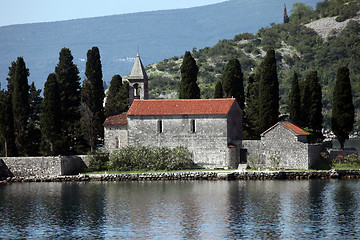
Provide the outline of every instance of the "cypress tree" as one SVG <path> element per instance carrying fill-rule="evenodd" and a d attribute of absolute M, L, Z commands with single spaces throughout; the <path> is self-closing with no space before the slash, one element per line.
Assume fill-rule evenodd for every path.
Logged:
<path fill-rule="evenodd" d="M 42 138 L 41 148 L 41 152 L 45 155 L 50 155 L 54 156 L 62 153 L 63 136 L 61 130 L 61 120 L 59 117 L 58 112 L 61 106 L 58 82 L 54 73 L 50 73 L 45 83 L 44 88 L 44 97 L 41 106 L 41 112 L 40 119 Z"/>
<path fill-rule="evenodd" d="M 216 84 L 214 94 L 214 98 L 223 98 L 223 90 L 221 81 L 218 81 Z"/>
<path fill-rule="evenodd" d="M 82 153 L 82 139 L 81 132 L 78 130 L 81 129 L 80 118 L 80 111 L 79 109 L 81 101 L 81 91 L 79 73 L 77 66 L 73 62 L 73 57 L 70 50 L 67 48 L 62 48 L 59 54 L 59 62 L 55 68 L 55 72 L 58 83 L 61 103 L 60 113 L 62 132 L 63 136 L 66 136 L 66 140 L 64 140 L 63 144 L 63 155 L 67 154 L 71 154 Z"/>
<path fill-rule="evenodd" d="M 244 110 L 244 133 L 243 135 L 244 139 L 254 140 L 260 138 L 259 121 L 259 81 L 260 77 L 259 74 L 250 74 L 246 94 L 246 106 Z"/>
<path fill-rule="evenodd" d="M 99 50 L 97 47 L 93 47 L 92 49 L 87 51 L 87 58 L 85 74 L 89 83 L 90 91 L 89 98 L 86 103 L 93 115 L 94 119 L 93 123 L 95 131 L 96 139 L 103 139 L 104 135 L 103 125 L 104 119 L 104 111 L 103 102 L 105 97 L 102 77 L 103 77 L 102 73 L 102 69 Z"/>
<path fill-rule="evenodd" d="M 349 139 L 349 133 L 353 130 L 354 118 L 354 106 L 352 96 L 352 92 L 349 74 L 349 69 L 343 66 L 338 68 L 337 78 L 333 95 L 333 103 L 331 119 L 331 126 L 332 130 L 336 136 L 342 148 L 344 147 L 345 140 Z"/>
<path fill-rule="evenodd" d="M 200 97 L 200 90 L 196 82 L 197 80 L 198 68 L 196 64 L 196 62 L 189 51 L 186 51 L 183 60 L 182 64 L 180 68 L 181 72 L 181 78 L 180 89 L 179 98 L 182 99 L 199 99 Z"/>
<path fill-rule="evenodd" d="M 18 156 L 17 155 L 15 144 L 14 128 L 13 123 L 12 105 L 12 101 L 10 93 L 3 90 L 0 93 L 0 139 L 2 143 L 3 155 L 6 157 Z"/>
<path fill-rule="evenodd" d="M 241 68 L 240 61 L 239 63 L 238 59 L 235 58 L 230 60 L 229 61 L 224 72 L 222 76 L 222 84 L 225 97 L 232 97 L 236 98 L 242 110 L 243 108 L 244 110 L 244 104 L 245 100 L 243 84 L 243 74 Z"/>
<path fill-rule="evenodd" d="M 31 156 L 35 156 L 39 155 L 40 146 L 41 140 L 40 117 L 42 99 L 40 95 L 41 94 L 41 90 L 37 90 L 33 81 L 32 83 L 29 87 L 29 105 L 30 109 L 28 125 L 28 138 L 27 143 L 28 141 L 27 148 L 28 154 Z"/>
<path fill-rule="evenodd" d="M 302 116 L 301 107 L 301 99 L 300 88 L 298 79 L 298 75 L 294 71 L 291 89 L 289 96 L 289 100 L 288 109 L 290 117 L 290 121 L 298 125 L 301 125 L 301 114 Z"/>
<path fill-rule="evenodd" d="M 12 109 L 14 122 L 14 126 L 15 142 L 17 150 L 20 156 L 24 156 L 28 155 L 26 146 L 27 142 L 27 127 L 29 116 L 30 109 L 29 102 L 29 88 L 28 81 L 29 71 L 26 67 L 25 63 L 22 57 L 18 57 L 15 66 L 15 70 L 14 77 L 12 83 Z"/>
<path fill-rule="evenodd" d="M 105 116 L 109 116 L 119 114 L 128 110 L 129 106 L 129 101 L 128 86 L 129 86 L 128 82 L 122 83 L 122 79 L 120 75 L 114 75 L 111 80 L 109 89 L 107 95 L 105 106 Z"/>
<path fill-rule="evenodd" d="M 259 92 L 259 127 L 261 132 L 267 129 L 278 122 L 279 110 L 279 84 L 278 82 L 277 71 L 275 53 L 274 49 L 269 49 L 261 65 L 260 73 Z"/>

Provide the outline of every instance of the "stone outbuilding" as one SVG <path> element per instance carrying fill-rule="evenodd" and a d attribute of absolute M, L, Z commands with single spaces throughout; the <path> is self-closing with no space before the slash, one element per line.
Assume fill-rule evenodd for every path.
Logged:
<path fill-rule="evenodd" d="M 157 147 L 164 146 L 171 147 L 184 146 L 188 148 L 193 156 L 194 163 L 203 168 L 236 168 L 240 161 L 240 154 L 242 135 L 242 111 L 235 98 L 229 98 L 227 99 L 181 99 L 151 100 L 134 100 L 127 114 L 118 115 L 107 118 L 104 124 L 105 130 L 105 147 L 110 151 L 127 144 L 136 146 L 139 145 Z M 125 122 L 125 115 L 127 118 Z"/>
<path fill-rule="evenodd" d="M 294 124 L 289 122 L 279 122 L 261 134 L 261 140 L 249 140 L 243 141 L 243 148 L 247 150 L 248 158 L 257 158 L 260 166 L 270 168 L 274 167 L 275 158 L 278 158 L 279 162 L 277 167 L 287 169 L 308 169 L 317 164 L 321 161 L 320 157 L 320 153 L 322 149 L 321 145 L 307 143 L 307 139 L 308 133 L 301 128 Z"/>

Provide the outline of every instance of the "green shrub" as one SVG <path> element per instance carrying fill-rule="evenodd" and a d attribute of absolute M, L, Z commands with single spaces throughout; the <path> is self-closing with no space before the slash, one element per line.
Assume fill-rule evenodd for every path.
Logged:
<path fill-rule="evenodd" d="M 280 163 L 280 159 L 281 160 L 279 155 L 277 154 L 275 154 L 271 156 L 270 155 L 269 160 L 271 168 L 276 169 L 278 169 Z"/>
<path fill-rule="evenodd" d="M 249 157 L 248 155 L 247 162 L 248 166 L 252 169 L 257 169 L 259 166 L 259 156 L 257 155 L 250 155 Z"/>
<path fill-rule="evenodd" d="M 143 169 L 150 170 L 174 170 L 187 169 L 193 167 L 193 162 L 191 156 L 191 154 L 187 148 L 183 147 L 177 147 L 172 149 L 167 147 L 163 147 L 153 148 L 145 146 L 127 146 L 114 151 L 110 154 L 110 169 L 118 171 L 143 170 Z"/>
<path fill-rule="evenodd" d="M 109 168 L 109 155 L 107 152 L 103 151 L 97 151 L 93 153 L 89 153 L 88 155 L 90 159 L 89 165 L 88 168 L 89 171 L 101 171 L 108 170 Z"/>

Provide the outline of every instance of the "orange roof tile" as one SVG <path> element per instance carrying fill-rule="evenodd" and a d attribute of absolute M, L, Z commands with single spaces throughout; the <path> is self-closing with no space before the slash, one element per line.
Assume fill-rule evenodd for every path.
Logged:
<path fill-rule="evenodd" d="M 113 115 L 115 116 L 110 116 L 106 118 L 103 125 L 106 126 L 124 125 L 127 125 L 127 117 L 126 113 L 121 113 L 123 114 Z"/>
<path fill-rule="evenodd" d="M 303 129 L 296 125 L 290 122 L 278 122 L 278 123 L 268 129 L 261 134 L 261 136 L 262 136 L 278 125 L 280 124 L 281 125 L 293 132 L 295 135 L 299 136 L 304 135 L 308 135 L 308 133 L 303 130 Z"/>
<path fill-rule="evenodd" d="M 227 98 L 223 99 L 182 99 L 150 100 L 134 100 L 127 114 L 128 115 L 226 115 L 234 103 L 236 99 L 234 98 Z"/>

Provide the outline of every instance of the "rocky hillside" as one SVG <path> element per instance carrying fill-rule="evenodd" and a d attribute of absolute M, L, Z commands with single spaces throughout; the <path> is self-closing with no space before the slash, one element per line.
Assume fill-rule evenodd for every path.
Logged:
<path fill-rule="evenodd" d="M 268 48 L 275 48 L 278 64 L 278 75 L 280 83 L 281 105 L 281 111 L 286 113 L 286 106 L 292 78 L 293 71 L 296 71 L 301 79 L 305 78 L 309 70 L 317 70 L 322 85 L 324 109 L 326 115 L 331 107 L 332 94 L 338 66 L 344 65 L 349 66 L 356 108 L 360 110 L 360 14 L 348 18 L 341 22 L 336 21 L 336 16 L 322 18 L 320 4 L 316 10 L 302 4 L 298 4 L 290 16 L 290 22 L 285 24 L 273 24 L 269 27 L 262 28 L 255 34 L 245 33 L 237 35 L 232 39 L 225 39 L 220 41 L 212 48 L 193 49 L 193 54 L 199 67 L 198 83 L 201 88 L 201 98 L 212 98 L 216 82 L 220 79 L 228 60 L 232 58 L 238 58 L 241 64 L 245 80 L 245 85 L 249 75 L 254 72 L 261 62 Z M 147 71 L 150 78 L 150 94 L 152 98 L 176 98 L 179 89 L 181 57 L 175 57 L 147 66 Z"/>

